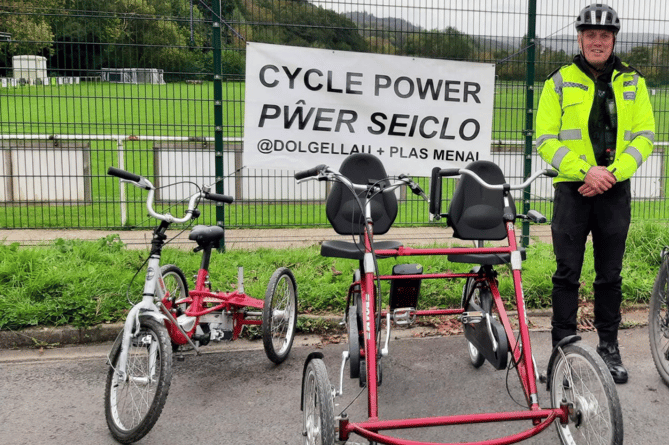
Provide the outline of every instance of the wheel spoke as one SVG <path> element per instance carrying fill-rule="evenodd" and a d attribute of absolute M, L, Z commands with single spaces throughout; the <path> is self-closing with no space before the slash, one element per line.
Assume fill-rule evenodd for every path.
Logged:
<path fill-rule="evenodd" d="M 592 349 L 576 344 L 567 344 L 555 360 L 551 384 L 551 397 L 553 406 L 556 407 L 565 402 L 570 404 L 569 422 L 565 425 L 557 423 L 557 429 L 562 443 L 572 445 L 593 444 L 612 445 L 622 443 L 622 415 L 614 384 L 605 365 Z"/>
<path fill-rule="evenodd" d="M 313 359 L 309 363 L 305 372 L 305 379 L 303 383 L 304 416 L 303 420 L 304 430 L 304 441 L 305 445 L 318 445 L 334 443 L 335 439 L 334 407 L 332 402 L 330 384 L 327 376 L 327 372 L 321 359 Z"/>
<path fill-rule="evenodd" d="M 656 279 L 650 301 L 649 334 L 650 345 L 654 362 L 660 375 L 667 385 L 669 385 L 669 276 L 669 259 L 665 259 Z"/>
<path fill-rule="evenodd" d="M 116 439 L 124 443 L 136 442 L 148 433 L 159 417 L 167 396 L 171 380 L 171 347 L 166 329 L 162 322 L 151 319 L 141 321 L 139 334 L 131 339 L 127 356 L 125 377 L 122 381 L 117 371 L 121 354 L 121 342 L 116 346 L 111 355 L 112 359 L 105 392 L 105 413 L 110 430 Z"/>
<path fill-rule="evenodd" d="M 280 268 L 273 275 L 268 286 L 263 309 L 263 342 L 268 358 L 276 363 L 281 363 L 287 356 L 291 348 L 295 331 L 297 306 L 296 302 L 297 294 L 293 275 L 288 269 Z"/>

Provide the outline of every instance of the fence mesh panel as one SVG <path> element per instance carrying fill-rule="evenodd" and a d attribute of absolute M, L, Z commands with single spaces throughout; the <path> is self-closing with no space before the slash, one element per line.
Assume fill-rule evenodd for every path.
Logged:
<path fill-rule="evenodd" d="M 120 167 L 147 177 L 160 187 L 157 206 L 177 214 L 183 209 L 182 199 L 195 191 L 195 186 L 220 181 L 219 191 L 235 196 L 235 203 L 225 209 L 224 220 L 226 227 L 276 227 L 327 225 L 324 213 L 325 185 L 318 183 L 296 186 L 292 171 L 249 168 L 244 165 L 243 142 L 245 42 L 257 42 L 361 52 L 492 63 L 497 67 L 491 151 L 494 162 L 504 166 L 510 183 L 523 178 L 527 119 L 533 116 L 544 79 L 559 66 L 570 62 L 577 50 L 573 21 L 584 2 L 547 0 L 503 2 L 484 0 L 386 2 L 381 0 L 341 1 L 234 0 L 218 3 L 207 0 L 137 0 L 122 2 L 79 0 L 8 1 L 0 5 L 0 159 L 0 228 L 145 228 L 151 226 L 144 207 L 144 192 L 105 175 L 108 166 Z M 610 1 L 623 21 L 616 45 L 617 55 L 646 74 L 657 124 L 655 152 L 634 178 L 633 219 L 667 220 L 667 131 L 669 55 L 668 15 L 666 1 L 650 0 L 643 2 Z M 411 194 L 401 194 L 397 225 L 427 224 L 427 205 Z M 550 216 L 552 207 L 549 181 L 534 184 L 529 205 Z M 223 215 L 213 205 L 203 206 L 202 223 L 213 224 Z M 532 154 L 532 169 L 546 166 Z M 216 153 L 216 138 L 222 139 L 222 153 Z M 534 102 L 528 114 L 528 92 L 532 92 Z M 429 178 L 419 178 L 424 188 L 429 188 Z M 527 37 L 532 24 L 537 38 Z M 529 48 L 534 49 L 534 61 L 528 60 Z M 222 174 L 215 169 L 216 162 L 222 164 Z M 535 3 L 536 15 L 528 14 Z"/>

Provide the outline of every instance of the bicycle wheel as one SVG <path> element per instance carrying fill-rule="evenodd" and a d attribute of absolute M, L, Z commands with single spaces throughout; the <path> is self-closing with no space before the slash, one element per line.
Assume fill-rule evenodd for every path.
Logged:
<path fill-rule="evenodd" d="M 363 335 L 360 336 L 362 324 L 362 311 L 361 288 L 360 284 L 356 284 L 352 289 L 347 321 L 347 328 L 349 340 L 350 378 L 360 378 L 360 365 L 361 355 L 360 351 L 364 349 Z M 359 283 L 361 279 L 360 269 L 354 270 L 353 282 Z"/>
<path fill-rule="evenodd" d="M 179 304 L 178 301 L 183 301 L 188 295 L 188 289 L 185 276 L 181 269 L 172 264 L 161 266 L 161 273 L 166 289 L 166 298 L 170 300 L 168 306 L 172 315 L 175 319 L 185 312 L 188 307 L 185 303 Z M 187 343 L 187 340 L 171 322 L 167 321 L 165 322 L 172 344 L 172 348 L 173 352 L 177 352 L 180 346 Z"/>
<path fill-rule="evenodd" d="M 117 371 L 121 349 L 121 342 L 116 343 L 110 354 L 111 364 L 107 377 L 105 389 L 105 416 L 110 431 L 116 440 L 122 443 L 131 443 L 139 440 L 149 432 L 159 418 L 165 403 L 171 383 L 172 371 L 172 352 L 166 328 L 157 320 L 150 318 L 141 318 L 139 333 L 131 338 L 126 369 L 127 376 L 125 380 L 121 380 Z"/>
<path fill-rule="evenodd" d="M 552 370 L 550 391 L 552 406 L 557 407 L 564 401 L 573 405 L 568 424 L 564 425 L 556 421 L 557 431 L 561 441 L 564 445 L 587 444 L 601 444 L 618 445 L 623 443 L 623 424 L 621 408 L 613 379 L 604 362 L 592 348 L 577 342 L 563 346 L 561 353 L 556 357 Z"/>
<path fill-rule="evenodd" d="M 649 334 L 650 347 L 653 359 L 657 369 L 665 384 L 669 385 L 669 256 L 666 256 L 661 266 L 654 284 L 649 306 L 649 322 L 648 326 Z"/>
<path fill-rule="evenodd" d="M 276 270 L 269 281 L 264 301 L 262 321 L 263 344 L 267 357 L 276 364 L 283 362 L 289 354 L 295 335 L 297 316 L 297 290 L 295 278 L 289 269 L 283 267 Z"/>
<path fill-rule="evenodd" d="M 353 305 L 349 307 L 347 323 L 350 372 L 350 378 L 358 378 L 360 375 L 361 349 L 365 347 L 362 343 L 363 338 L 360 334 L 360 329 L 357 316 L 357 305 Z"/>
<path fill-rule="evenodd" d="M 188 289 L 185 275 L 180 268 L 172 264 L 161 266 L 161 273 L 166 289 L 168 298 L 174 301 L 178 301 L 188 296 Z"/>
<path fill-rule="evenodd" d="M 334 410 L 333 391 L 329 381 L 325 364 L 321 359 L 315 358 L 309 362 L 305 371 L 302 387 L 303 413 L 303 432 L 305 445 L 335 445 L 335 429 Z"/>
<path fill-rule="evenodd" d="M 492 305 L 492 294 L 488 286 L 482 284 L 477 286 L 476 280 L 469 276 L 463 288 L 461 306 L 466 310 L 469 302 L 475 303 L 489 313 L 490 313 Z M 472 365 L 476 368 L 480 367 L 485 363 L 485 358 L 471 342 L 467 341 L 469 354 Z M 467 302 L 467 298 L 473 288 L 473 292 L 471 297 Z"/>

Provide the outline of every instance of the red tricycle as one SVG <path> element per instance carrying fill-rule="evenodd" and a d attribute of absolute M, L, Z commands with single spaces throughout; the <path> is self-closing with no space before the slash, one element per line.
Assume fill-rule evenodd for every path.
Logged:
<path fill-rule="evenodd" d="M 166 233 L 171 224 L 192 222 L 201 214 L 197 206 L 204 199 L 224 204 L 234 202 L 232 197 L 211 192 L 211 186 L 197 186 L 197 192 L 190 196 L 187 209 L 183 217 L 175 217 L 168 212 L 159 214 L 154 208 L 155 186 L 146 178 L 111 166 L 107 173 L 147 191 L 146 207 L 150 216 L 160 221 L 154 231 L 141 300 L 130 309 L 122 331 L 112 347 L 109 357 L 109 368 L 105 388 L 105 414 L 110 432 L 120 443 L 131 443 L 139 440 L 149 432 L 159 418 L 165 403 L 171 383 L 173 353 L 183 359 L 183 348 L 190 348 L 200 355 L 200 348 L 213 341 L 231 341 L 237 339 L 246 325 L 261 326 L 264 347 L 267 357 L 278 365 L 289 356 L 296 330 L 297 312 L 297 286 L 292 272 L 284 267 L 278 268 L 270 278 L 264 300 L 251 297 L 244 292 L 243 269 L 239 267 L 237 288 L 229 292 L 212 290 L 209 268 L 212 251 L 218 247 L 224 236 L 224 228 L 219 226 L 194 225 L 188 238 L 196 243 L 195 252 L 202 252 L 201 264 L 197 274 L 194 289 L 189 290 L 183 271 L 174 264 L 161 265 L 161 253 L 167 241 Z"/>
<path fill-rule="evenodd" d="M 556 176 L 555 170 L 538 171 L 518 186 L 508 184 L 500 168 L 490 161 L 476 161 L 463 168 L 432 169 L 429 209 L 436 219 L 445 219 L 457 239 L 474 241 L 474 247 L 411 248 L 392 240 L 374 241 L 374 235 L 386 233 L 394 221 L 398 208 L 395 190 L 404 185 L 427 200 L 422 188 L 406 175 L 390 178 L 380 160 L 371 154 L 359 153 L 345 158 L 338 172 L 322 165 L 295 174 L 296 180 L 314 179 L 333 182 L 326 204 L 327 218 L 339 235 L 352 235 L 352 241 L 335 240 L 322 242 L 321 255 L 328 257 L 349 259 L 360 262 L 348 291 L 345 317 L 348 334 L 348 347 L 342 354 L 339 387 L 331 386 L 322 353 L 312 352 L 305 361 L 302 382 L 303 437 L 305 445 L 345 443 L 355 434 L 374 444 L 415 445 L 423 442 L 392 436 L 387 431 L 489 422 L 527 422 L 527 427 L 504 437 L 468 442 L 472 444 L 512 444 L 534 436 L 555 423 L 562 444 L 623 444 L 622 413 L 614 382 L 603 361 L 593 349 L 581 343 L 578 335 L 566 338 L 552 350 L 545 377 L 550 396 L 550 406 L 539 406 L 537 383 L 540 379 L 532 352 L 521 278 L 522 263 L 527 253 L 517 242 L 514 223 L 518 219 L 544 223 L 547 219 L 537 211 L 518 215 L 511 191 L 524 189 L 539 176 Z M 380 362 L 388 354 L 391 325 L 412 325 L 418 316 L 457 315 L 463 326 L 471 364 L 477 369 L 487 360 L 497 371 L 513 366 L 517 371 L 527 410 L 399 419 L 384 419 L 379 406 Z M 460 308 L 418 310 L 420 283 L 427 279 L 464 280 Z M 379 274 L 380 259 L 444 254 L 449 262 L 474 264 L 468 273 L 424 273 L 419 264 L 395 264 L 390 275 Z M 335 413 L 335 398 L 342 396 L 346 365 L 349 375 L 367 389 L 367 420 L 353 421 L 345 410 Z M 518 331 L 516 336 L 498 286 L 497 266 L 509 266 L 513 282 Z M 443 178 L 460 176 L 446 214 L 441 213 Z M 381 305 L 381 281 L 390 280 L 387 311 Z M 484 241 L 505 241 L 506 246 L 486 247 Z M 386 326 L 385 342 L 381 336 L 383 318 Z"/>

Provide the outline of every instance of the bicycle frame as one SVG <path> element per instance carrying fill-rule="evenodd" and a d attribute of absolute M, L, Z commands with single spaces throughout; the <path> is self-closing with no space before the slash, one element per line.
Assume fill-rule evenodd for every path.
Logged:
<path fill-rule="evenodd" d="M 178 218 L 168 213 L 164 214 L 157 213 L 153 207 L 155 188 L 152 183 L 145 178 L 118 169 L 110 168 L 110 174 L 117 176 L 122 180 L 147 190 L 146 207 L 149 215 L 161 221 L 159 226 L 155 229 L 151 244 L 152 246 L 147 266 L 146 277 L 142 294 L 142 300 L 131 308 L 126 319 L 121 336 L 121 349 L 117 371 L 122 381 L 128 377 L 126 372 L 128 352 L 131 338 L 137 335 L 140 327 L 140 317 L 152 317 L 162 322 L 169 320 L 194 348 L 199 352 L 197 347 L 178 324 L 163 303 L 167 300 L 167 291 L 161 274 L 160 265 L 161 252 L 166 238 L 165 234 L 171 223 L 183 223 L 192 219 L 199 200 L 205 197 L 225 202 L 228 198 L 209 193 L 209 187 L 205 187 L 204 191 L 193 194 L 189 199 L 188 208 L 184 217 Z M 155 347 L 151 351 L 151 361 L 155 361 Z M 152 363 L 150 375 L 154 376 L 155 368 Z"/>
<path fill-rule="evenodd" d="M 184 359 L 180 347 L 188 343 L 199 356 L 199 347 L 214 341 L 237 339 L 245 325 L 261 325 L 263 345 L 268 359 L 278 365 L 288 358 L 295 334 L 297 318 L 297 287 L 295 277 L 289 269 L 284 267 L 277 268 L 270 278 L 264 300 L 253 298 L 243 292 L 243 268 L 238 268 L 238 288 L 231 292 L 210 291 L 209 270 L 212 251 L 217 248 L 224 236 L 224 228 L 219 226 L 199 225 L 192 227 L 189 239 L 198 243 L 195 252 L 203 251 L 202 262 L 197 274 L 195 289 L 189 292 L 185 273 L 175 264 L 160 265 L 162 251 L 167 242 L 167 230 L 173 222 L 184 223 L 196 219 L 201 214 L 197 208 L 200 200 L 204 199 L 228 204 L 234 202 L 234 197 L 211 193 L 211 186 L 196 186 L 198 191 L 189 198 L 184 217 L 178 218 L 168 213 L 158 213 L 153 208 L 155 188 L 147 178 L 110 166 L 107 173 L 148 191 L 146 205 L 149 215 L 161 221 L 153 233 L 141 301 L 133 306 L 129 312 L 122 330 L 111 349 L 105 391 L 105 417 L 111 433 L 120 443 L 137 442 L 153 428 L 165 405 L 172 378 L 172 360 L 175 352 L 179 360 Z"/>
<path fill-rule="evenodd" d="M 193 330 L 197 328 L 202 318 L 215 312 L 222 311 L 233 317 L 233 327 L 232 340 L 236 340 L 242 332 L 244 326 L 251 325 L 262 325 L 262 320 L 258 318 L 248 320 L 246 316 L 261 317 L 263 312 L 252 312 L 239 310 L 248 307 L 263 310 L 264 301 L 251 297 L 244 293 L 243 282 L 243 268 L 238 268 L 238 288 L 231 292 L 213 292 L 207 287 L 208 275 L 208 264 L 204 264 L 197 273 L 196 286 L 194 290 L 189 291 L 189 296 L 174 303 L 176 305 L 187 304 L 188 308 L 184 315 L 196 318 Z M 211 307 L 205 307 L 205 304 L 216 304 Z M 179 343 L 184 342 L 180 339 Z M 171 336 L 175 334 L 170 332 Z M 180 334 L 184 336 L 185 332 Z"/>
<path fill-rule="evenodd" d="M 504 247 L 444 248 L 420 248 L 400 247 L 396 249 L 373 250 L 373 224 L 371 212 L 371 196 L 380 190 L 351 183 L 348 179 L 331 171 L 332 177 L 348 186 L 354 192 L 366 191 L 364 207 L 365 229 L 363 234 L 365 251 L 362 263 L 365 273 L 349 287 L 347 307 L 355 293 L 359 292 L 362 306 L 362 327 L 364 338 L 364 349 L 360 355 L 365 357 L 368 395 L 368 420 L 363 422 L 352 422 L 346 415 L 338 417 L 338 440 L 347 441 L 352 433 L 374 442 L 397 445 L 414 445 L 422 443 L 379 434 L 383 431 L 412 428 L 419 428 L 465 424 L 530 420 L 533 425 L 526 430 L 503 438 L 467 443 L 472 444 L 510 444 L 529 438 L 543 431 L 556 420 L 566 424 L 569 416 L 569 406 L 565 403 L 558 408 L 542 409 L 538 404 L 537 383 L 538 375 L 532 354 L 521 276 L 522 257 L 517 243 L 513 221 L 505 221 L 508 245 Z M 528 411 L 520 411 L 442 416 L 392 420 L 381 420 L 379 413 L 377 370 L 379 357 L 387 354 L 390 334 L 390 312 L 380 312 L 387 320 L 386 346 L 380 351 L 377 342 L 377 307 L 376 280 L 417 279 L 451 279 L 470 278 L 480 281 L 486 281 L 491 291 L 494 303 L 506 334 L 528 407 Z M 517 311 L 519 334 L 516 338 L 497 286 L 496 278 L 489 273 L 440 273 L 413 275 L 377 275 L 375 256 L 396 257 L 434 255 L 459 255 L 464 254 L 509 254 Z M 455 309 L 417 310 L 413 316 L 463 315 L 465 308 Z M 504 189 L 505 205 L 509 206 L 509 190 L 524 188 L 542 173 L 537 173 L 522 184 Z M 390 191 L 402 185 L 410 185 L 406 180 L 401 179 L 383 190 Z M 340 374 L 343 382 L 344 369 L 349 353 L 344 351 Z M 343 387 L 341 383 L 336 395 L 341 395 Z M 485 184 L 478 176 L 473 175 L 480 183 Z"/>

